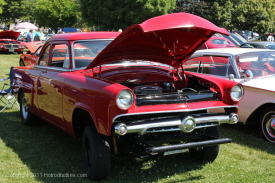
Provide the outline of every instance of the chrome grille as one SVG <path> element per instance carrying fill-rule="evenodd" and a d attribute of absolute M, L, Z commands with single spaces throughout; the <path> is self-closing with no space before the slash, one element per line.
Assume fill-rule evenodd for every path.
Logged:
<path fill-rule="evenodd" d="M 181 130 L 178 125 L 176 126 L 163 127 L 159 127 L 151 128 L 147 129 L 145 133 L 149 133 L 164 132 L 180 131 L 181 131 Z M 210 123 L 198 124 L 197 125 L 195 128 L 196 129 L 204 128 L 208 127 L 219 126 L 219 123 L 217 122 L 208 122 Z"/>
<path fill-rule="evenodd" d="M 19 45 L 17 44 L 7 44 L 9 45 L 5 45 L 5 49 L 18 49 Z"/>

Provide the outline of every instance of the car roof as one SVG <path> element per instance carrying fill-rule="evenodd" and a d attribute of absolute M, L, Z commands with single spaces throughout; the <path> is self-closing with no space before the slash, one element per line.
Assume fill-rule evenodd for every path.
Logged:
<path fill-rule="evenodd" d="M 192 56 L 204 54 L 211 55 L 211 54 L 218 55 L 237 55 L 245 53 L 256 52 L 270 52 L 270 51 L 274 52 L 274 50 L 266 49 L 261 49 L 245 48 L 218 48 L 216 49 L 209 49 L 199 50 L 195 52 Z"/>
<path fill-rule="evenodd" d="M 94 31 L 96 32 L 83 32 L 69 33 L 57 34 L 51 38 L 51 42 L 54 41 L 72 41 L 81 40 L 98 39 L 113 39 L 117 37 L 120 33 L 121 32 L 100 32 Z"/>
<path fill-rule="evenodd" d="M 262 41 L 260 42 L 261 41 L 258 42 L 254 41 L 256 42 L 250 41 L 252 42 L 246 42 L 242 44 L 250 44 L 263 45 L 267 45 L 267 44 L 271 45 L 275 45 L 275 42 Z"/>

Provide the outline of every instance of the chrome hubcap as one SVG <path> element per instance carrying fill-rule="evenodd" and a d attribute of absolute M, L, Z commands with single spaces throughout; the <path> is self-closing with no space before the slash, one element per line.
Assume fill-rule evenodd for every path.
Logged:
<path fill-rule="evenodd" d="M 27 106 L 25 98 L 23 98 L 22 103 L 22 115 L 24 119 L 26 119 L 28 114 L 28 106 Z"/>
<path fill-rule="evenodd" d="M 267 120 L 266 126 L 266 130 L 269 136 L 272 136 L 270 137 L 275 138 L 275 115 L 272 115 L 268 121 Z"/>

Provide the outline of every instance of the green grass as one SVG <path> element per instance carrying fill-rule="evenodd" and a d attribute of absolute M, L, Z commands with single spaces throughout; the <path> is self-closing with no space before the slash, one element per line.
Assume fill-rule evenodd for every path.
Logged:
<path fill-rule="evenodd" d="M 274 182 L 275 145 L 264 141 L 259 134 L 258 130 L 253 127 L 237 125 L 223 125 L 220 129 L 221 136 L 231 138 L 235 141 L 233 143 L 221 145 L 218 158 L 212 163 L 202 163 L 191 159 L 188 153 L 168 156 L 164 157 L 151 157 L 147 159 L 136 159 L 125 161 L 120 161 L 112 158 L 111 167 L 111 173 L 108 179 L 100 182 L 107 183 L 146 183 L 150 182 L 161 183 L 176 183 L 180 182 L 209 183 L 263 183 Z M 77 177 L 71 177 L 83 174 L 81 151 L 81 145 L 79 141 L 50 125 L 46 123 L 42 122 L 38 125 L 31 127 L 23 126 L 20 121 L 19 112 L 15 109 L 10 109 L 0 114 L 0 182 L 24 182 L 28 183 L 33 182 L 51 183 L 56 182 L 72 183 L 79 182 L 91 182 L 85 178 Z M 6 77 L 11 66 L 18 66 L 19 54 L 0 54 L 0 63 L 1 61 L 0 74 L 1 78 Z M 53 177 L 55 176 L 70 176 L 68 177 Z"/>

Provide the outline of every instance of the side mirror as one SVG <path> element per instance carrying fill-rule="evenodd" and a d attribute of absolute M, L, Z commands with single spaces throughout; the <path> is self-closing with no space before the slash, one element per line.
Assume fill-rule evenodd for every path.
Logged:
<path fill-rule="evenodd" d="M 246 70 L 245 73 L 245 78 L 253 78 L 254 76 L 251 70 Z"/>
<path fill-rule="evenodd" d="M 227 77 L 228 79 L 233 81 L 234 79 L 234 74 L 229 74 Z"/>

